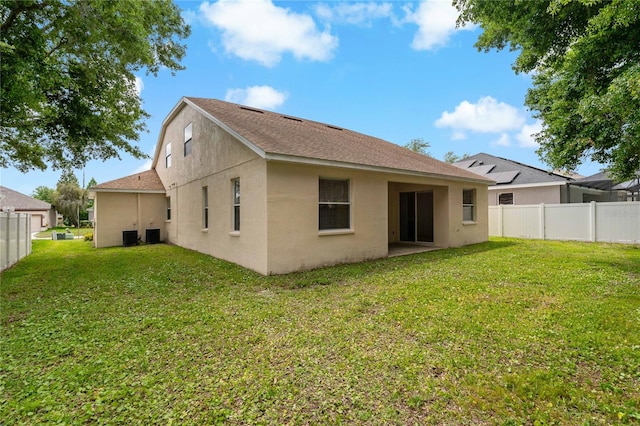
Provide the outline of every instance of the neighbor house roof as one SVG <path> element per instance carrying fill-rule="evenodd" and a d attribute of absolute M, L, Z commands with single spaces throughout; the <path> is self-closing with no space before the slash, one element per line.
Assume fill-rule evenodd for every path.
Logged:
<path fill-rule="evenodd" d="M 51 204 L 48 203 L 23 194 L 3 186 L 0 186 L 0 208 L 6 208 L 10 207 L 17 211 L 43 211 L 51 209 Z"/>
<path fill-rule="evenodd" d="M 153 170 L 146 171 L 103 183 L 89 188 L 90 192 L 148 192 L 152 193 L 165 192 L 165 189 L 156 171 L 152 169 Z"/>
<path fill-rule="evenodd" d="M 337 126 L 213 99 L 186 97 L 181 100 L 164 122 L 163 131 L 168 123 L 181 109 L 185 105 L 189 105 L 199 111 L 215 123 L 233 135 L 259 155 L 267 160 L 274 160 L 386 171 L 400 171 L 406 173 L 451 178 L 488 184 L 492 183 L 487 179 L 424 155 L 412 151 L 381 139 L 359 133 Z M 154 165 L 158 161 L 160 144 L 157 145 Z"/>
<path fill-rule="evenodd" d="M 640 190 L 640 171 L 638 174 L 639 177 L 634 179 L 622 182 L 614 180 L 608 171 L 600 171 L 600 172 L 584 178 L 576 180 L 573 184 L 579 186 L 588 187 L 603 190 L 620 190 L 635 191 Z"/>
<path fill-rule="evenodd" d="M 549 171 L 541 169 L 515 161 L 483 153 L 479 153 L 456 162 L 454 165 L 465 170 L 479 174 L 495 181 L 497 185 L 516 185 L 552 183 L 562 184 L 573 180 L 572 178 Z"/>

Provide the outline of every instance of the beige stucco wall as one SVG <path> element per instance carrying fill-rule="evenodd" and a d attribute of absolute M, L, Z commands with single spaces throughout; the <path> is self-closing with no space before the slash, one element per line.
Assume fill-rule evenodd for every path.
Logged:
<path fill-rule="evenodd" d="M 448 247 L 456 247 L 483 242 L 488 240 L 488 203 L 487 186 L 457 182 L 452 182 L 449 187 L 449 195 L 448 199 L 449 207 L 449 240 Z M 471 223 L 467 223 L 463 222 L 463 217 L 462 198 L 464 189 L 476 189 L 476 220 Z"/>
<path fill-rule="evenodd" d="M 205 253 L 221 259 L 228 260 L 262 273 L 266 273 L 266 164 L 264 160 L 211 121 L 186 105 L 167 126 L 163 139 L 156 170 L 167 190 L 166 195 L 171 198 L 172 214 L 171 220 L 165 222 L 168 242 Z M 232 181 L 239 177 L 241 198 L 240 208 L 241 228 L 239 233 L 233 232 L 232 211 Z M 192 153 L 184 157 L 184 129 L 190 122 L 193 126 Z M 202 189 L 205 185 L 208 189 L 209 224 L 207 229 L 203 229 L 203 196 Z M 170 169 L 165 167 L 165 147 L 170 141 L 172 145 L 172 163 Z"/>
<path fill-rule="evenodd" d="M 160 238 L 163 242 L 167 238 L 164 226 L 164 216 L 166 204 L 164 194 L 151 193 L 98 192 L 95 197 L 94 204 L 95 211 L 94 246 L 98 248 L 123 245 L 122 231 L 136 230 L 143 242 L 146 238 L 146 229 L 160 229 Z"/>
<path fill-rule="evenodd" d="M 389 243 L 397 242 L 399 235 L 399 191 L 434 191 L 434 245 L 441 247 L 458 246 L 486 241 L 488 237 L 488 218 L 487 189 L 485 185 L 464 184 L 447 180 L 318 166 L 269 162 L 267 178 L 268 273 L 275 274 L 387 256 Z M 351 192 L 351 231 L 322 232 L 318 230 L 318 182 L 320 178 L 349 179 Z M 477 189 L 477 218 L 473 224 L 462 225 L 462 189 Z"/>
<path fill-rule="evenodd" d="M 388 250 L 387 237 L 387 178 L 382 174 L 337 168 L 274 162 L 269 162 L 267 182 L 268 273 L 277 274 L 341 263 L 347 263 L 386 256 Z M 319 178 L 350 179 L 351 203 L 351 231 L 319 231 L 318 195 Z"/>

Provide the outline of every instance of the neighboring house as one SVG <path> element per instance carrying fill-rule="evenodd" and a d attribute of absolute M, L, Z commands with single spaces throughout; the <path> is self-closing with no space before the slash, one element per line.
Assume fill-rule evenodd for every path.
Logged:
<path fill-rule="evenodd" d="M 89 192 L 94 199 L 95 221 L 94 245 L 98 248 L 126 243 L 123 231 L 130 231 L 145 242 L 147 230 L 158 231 L 161 240 L 230 261 L 264 274 L 277 274 L 388 256 L 390 244 L 403 242 L 448 247 L 477 243 L 488 240 L 487 186 L 493 182 L 485 178 L 385 141 L 339 127 L 277 113 L 211 99 L 182 98 L 163 122 L 151 170 L 92 187 Z"/>
<path fill-rule="evenodd" d="M 596 201 L 637 201 L 640 194 L 640 172 L 637 178 L 623 182 L 614 180 L 607 171 L 602 171 L 593 175 L 577 179 L 571 183 L 572 187 L 589 188 L 599 190 L 600 193 L 595 197 L 588 195 L 583 196 L 583 202 Z"/>
<path fill-rule="evenodd" d="M 32 232 L 38 232 L 46 230 L 50 227 L 55 226 L 56 220 L 56 209 L 50 204 L 23 194 L 3 186 L 0 186 L 0 210 L 5 211 L 9 211 L 17 213 L 26 213 L 31 214 L 31 228 Z"/>
<path fill-rule="evenodd" d="M 455 166 L 492 180 L 496 183 L 488 188 L 488 205 L 514 205 L 578 203 L 593 201 L 609 201 L 609 193 L 600 189 L 571 185 L 575 180 L 576 175 L 568 175 L 544 170 L 514 161 L 484 153 L 480 153 L 454 163 Z"/>

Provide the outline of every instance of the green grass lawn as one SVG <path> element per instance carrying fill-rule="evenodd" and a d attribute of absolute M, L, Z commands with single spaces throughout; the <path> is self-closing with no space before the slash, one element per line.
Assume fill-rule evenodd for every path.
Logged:
<path fill-rule="evenodd" d="M 640 423 L 640 247 L 619 245 L 494 239 L 483 244 L 281 276 L 262 277 L 241 267 L 174 246 L 156 245 L 95 250 L 85 241 L 33 241 L 33 253 L 1 275 L 0 424 L 372 424 L 430 424 L 579 425 Z"/>
<path fill-rule="evenodd" d="M 42 231 L 36 234 L 36 238 L 51 238 L 52 233 L 55 229 L 56 232 L 63 233 L 68 229 L 73 234 L 76 236 L 80 235 L 81 236 L 88 234 L 94 234 L 94 228 L 80 228 L 80 229 L 72 227 L 66 227 L 61 227 L 50 228 L 46 231 Z"/>

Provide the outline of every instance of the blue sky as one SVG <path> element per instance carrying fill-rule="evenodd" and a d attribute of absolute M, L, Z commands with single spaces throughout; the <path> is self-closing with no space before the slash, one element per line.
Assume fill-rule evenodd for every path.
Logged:
<path fill-rule="evenodd" d="M 241 0 L 233 1 L 177 2 L 192 30 L 183 64 L 187 68 L 173 76 L 165 69 L 157 77 L 140 73 L 137 82 L 145 110 L 152 116 L 147 122 L 149 132 L 142 135 L 139 144 L 144 153 L 153 154 L 162 121 L 182 96 L 212 97 L 336 125 L 403 145 L 416 137 L 431 143 L 430 154 L 440 160 L 448 150 L 459 154 L 484 152 L 547 169 L 534 152 L 537 148 L 532 136 L 541 126 L 524 106 L 524 97 L 532 82 L 528 75 L 517 75 L 510 69 L 517 52 L 479 52 L 473 46 L 481 30 L 477 28 L 455 28 L 457 13 L 448 1 L 404 2 L 339 2 Z M 91 161 L 84 169 L 87 182 L 92 176 L 100 183 L 149 169 L 151 160 L 137 160 L 123 153 L 121 160 Z M 12 169 L 2 169 L 2 184 L 28 195 L 39 185 L 55 187 L 61 171 L 31 172 L 24 174 Z M 586 164 L 577 171 L 584 175 L 597 173 L 599 164 Z M 82 169 L 75 172 L 82 183 Z"/>

